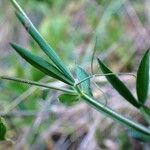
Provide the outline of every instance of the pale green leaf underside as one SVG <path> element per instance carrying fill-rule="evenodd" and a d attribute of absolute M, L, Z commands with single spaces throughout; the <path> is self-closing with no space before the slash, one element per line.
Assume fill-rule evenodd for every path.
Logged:
<path fill-rule="evenodd" d="M 132 129 L 127 131 L 129 132 L 128 133 L 129 135 L 137 140 L 144 142 L 150 142 L 150 136 L 148 135 L 146 135 L 142 133 Z"/>
<path fill-rule="evenodd" d="M 90 79 L 88 79 L 86 80 L 80 84 L 80 86 L 83 92 L 88 95 L 91 96 L 92 96 L 92 92 L 90 84 Z M 87 78 L 88 76 L 89 78 L 89 74 L 82 68 L 78 66 L 76 68 L 76 74 L 79 81 L 79 82 Z"/>

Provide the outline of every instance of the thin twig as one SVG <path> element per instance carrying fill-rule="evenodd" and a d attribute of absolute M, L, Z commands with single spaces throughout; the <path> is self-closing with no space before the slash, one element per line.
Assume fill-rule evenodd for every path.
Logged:
<path fill-rule="evenodd" d="M 38 87 L 32 87 L 30 88 L 26 91 L 23 93 L 18 97 L 11 102 L 10 102 L 4 106 L 4 110 L 3 114 L 6 114 L 12 110 L 19 104 L 27 97 L 33 93 L 37 88 Z M 49 79 L 46 77 L 45 77 L 40 80 L 40 81 L 44 82 L 48 82 Z"/>
<path fill-rule="evenodd" d="M 83 82 L 89 79 L 94 78 L 100 76 L 105 76 L 118 75 L 128 75 L 132 76 L 136 78 L 136 75 L 132 73 L 109 73 L 105 74 L 95 74 L 88 77 L 80 81 L 76 84 L 78 86 L 79 85 Z"/>
<path fill-rule="evenodd" d="M 96 51 L 97 39 L 97 35 L 95 35 L 95 40 L 93 52 L 91 60 L 91 72 L 92 76 L 94 73 L 94 69 L 93 65 L 94 63 L 94 59 Z"/>
<path fill-rule="evenodd" d="M 54 87 L 56 86 L 52 86 L 39 82 L 32 81 L 30 80 L 26 80 L 18 78 L 11 77 L 5 76 L 1 76 L 0 78 L 4 80 L 9 80 L 18 82 L 27 84 L 37 86 L 46 88 L 50 89 L 57 90 L 70 93 L 74 93 L 74 91 L 69 89 Z"/>
<path fill-rule="evenodd" d="M 105 102 L 105 106 L 107 106 L 107 97 L 105 93 L 103 91 L 94 80 L 93 83 L 97 88 L 104 96 Z"/>

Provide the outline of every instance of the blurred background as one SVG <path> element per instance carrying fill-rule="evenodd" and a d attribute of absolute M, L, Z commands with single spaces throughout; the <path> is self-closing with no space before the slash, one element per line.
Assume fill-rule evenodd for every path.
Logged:
<path fill-rule="evenodd" d="M 150 47 L 150 0 L 75 0 L 17 0 L 24 9 L 33 23 L 44 37 L 57 52 L 73 73 L 77 63 L 91 73 L 91 63 L 92 55 L 95 43 L 95 37 L 97 37 L 96 52 L 93 64 L 94 73 L 100 73 L 100 71 L 95 58 L 98 57 L 105 61 L 114 72 L 136 72 L 141 58 L 146 49 Z M 57 99 L 59 92 L 13 82 L 9 81 L 0 81 L 0 113 L 2 116 L 4 111 L 9 112 L 4 116 L 8 125 L 8 131 L 7 136 L 15 143 L 7 142 L 0 142 L 0 149 L 16 149 L 54 150 L 135 150 L 149 149 L 148 144 L 143 144 L 136 140 L 128 136 L 125 128 L 119 125 L 87 105 L 82 101 L 70 107 L 63 106 Z M 9 0 L 0 0 L 0 75 L 4 75 L 49 83 L 61 87 L 65 85 L 45 75 L 34 68 L 21 58 L 9 45 L 10 42 L 15 42 L 27 48 L 46 59 L 48 59 L 38 46 L 27 33 L 15 16 L 13 8 Z M 112 88 L 103 77 L 93 79 L 92 89 L 95 97 L 101 102 L 107 105 L 123 115 L 141 123 L 145 124 L 144 120 L 137 110 L 131 106 L 122 98 Z M 121 79 L 126 82 L 130 89 L 135 93 L 135 78 L 132 76 L 121 76 Z M 101 89 L 95 86 L 95 81 Z"/>

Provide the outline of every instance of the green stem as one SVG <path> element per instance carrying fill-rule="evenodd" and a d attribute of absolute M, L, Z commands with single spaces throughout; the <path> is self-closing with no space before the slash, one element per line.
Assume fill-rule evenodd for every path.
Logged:
<path fill-rule="evenodd" d="M 92 98 L 87 95 L 83 93 L 81 93 L 81 95 L 84 101 L 89 104 L 93 107 L 97 109 L 99 111 L 103 113 L 114 120 L 123 125 L 127 127 L 136 131 L 138 131 L 149 136 L 150 136 L 150 130 L 142 125 L 139 124 L 130 120 L 131 119 L 128 119 L 119 114 L 106 106 L 98 102 Z"/>
<path fill-rule="evenodd" d="M 27 18 L 29 18 L 27 16 L 20 6 L 16 1 L 17 0 L 10 0 L 15 8 L 22 14 Z M 28 21 L 30 21 L 29 19 Z"/>
<path fill-rule="evenodd" d="M 69 89 L 54 87 L 56 86 L 52 86 L 39 82 L 32 81 L 28 80 L 25 80 L 18 78 L 3 76 L 1 76 L 0 79 L 7 80 L 9 80 L 23 83 L 33 85 L 47 88 L 55 90 L 59 90 L 59 91 L 71 93 L 75 93 L 75 91 Z"/>

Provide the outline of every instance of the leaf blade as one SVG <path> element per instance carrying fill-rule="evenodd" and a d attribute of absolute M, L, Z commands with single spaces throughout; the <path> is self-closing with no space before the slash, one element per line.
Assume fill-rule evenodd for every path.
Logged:
<path fill-rule="evenodd" d="M 81 83 L 81 88 L 83 91 L 84 92 L 88 95 L 91 96 L 93 95 L 92 92 L 90 84 L 90 79 L 89 79 L 85 80 L 85 81 Z M 82 68 L 78 66 L 76 68 L 76 74 L 79 81 L 81 81 L 87 78 L 88 76 L 89 78 L 89 74 Z"/>
<path fill-rule="evenodd" d="M 137 73 L 136 88 L 138 99 L 141 104 L 144 104 L 146 100 L 148 95 L 149 83 L 150 82 L 149 79 L 150 63 L 149 60 L 150 62 L 150 49 L 148 49 L 145 53 L 140 63 Z"/>
<path fill-rule="evenodd" d="M 60 80 L 68 84 L 72 85 L 72 82 L 67 78 L 53 65 L 46 61 L 42 58 L 36 55 L 35 55 L 29 51 L 27 49 L 23 48 L 17 44 L 11 43 L 12 48 L 18 53 L 28 62 L 39 70 L 46 74 L 47 75 L 59 80 Z"/>
<path fill-rule="evenodd" d="M 136 107 L 139 108 L 140 106 L 136 99 L 132 94 L 130 91 L 122 81 L 114 74 L 110 75 L 107 76 L 106 74 L 105 76 L 110 83 L 122 97 L 123 97 L 130 103 Z M 99 60 L 98 58 L 98 62 L 101 69 L 104 74 L 114 73 L 107 67 L 106 66 L 100 59 Z"/>
<path fill-rule="evenodd" d="M 79 101 L 79 98 L 81 98 L 77 95 L 70 94 L 66 93 L 60 95 L 59 96 L 58 98 L 60 102 L 67 106 L 70 106 L 74 104 L 78 101 Z"/>

